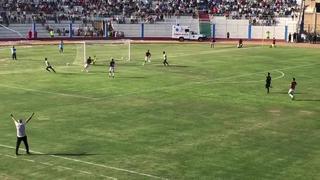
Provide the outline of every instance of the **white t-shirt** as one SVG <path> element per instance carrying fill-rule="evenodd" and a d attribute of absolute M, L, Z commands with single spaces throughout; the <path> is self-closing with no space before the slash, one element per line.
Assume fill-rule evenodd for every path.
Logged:
<path fill-rule="evenodd" d="M 50 64 L 48 61 L 47 61 L 45 61 L 46 66 L 48 66 L 49 68 Z"/>
<path fill-rule="evenodd" d="M 16 49 L 15 48 L 11 48 L 11 52 L 12 54 L 16 53 Z"/>
<path fill-rule="evenodd" d="M 165 53 L 163 56 L 164 61 L 165 60 L 167 60 L 167 55 Z"/>
<path fill-rule="evenodd" d="M 25 129 L 26 123 L 24 122 L 20 123 L 16 122 L 15 123 L 17 131 L 17 137 L 22 137 L 26 136 Z"/>

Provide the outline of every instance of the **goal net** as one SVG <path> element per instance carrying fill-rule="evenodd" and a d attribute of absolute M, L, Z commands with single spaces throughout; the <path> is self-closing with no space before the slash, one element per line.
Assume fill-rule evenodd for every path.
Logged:
<path fill-rule="evenodd" d="M 130 61 L 131 59 L 131 47 L 130 40 L 102 40 L 100 41 L 83 41 L 79 44 L 77 44 L 77 53 L 76 57 L 77 61 L 74 63 L 79 64 L 83 64 L 86 60 L 86 59 L 90 57 L 92 58 L 96 57 L 96 63 L 99 64 L 104 64 L 108 62 L 113 58 L 117 61 Z"/>

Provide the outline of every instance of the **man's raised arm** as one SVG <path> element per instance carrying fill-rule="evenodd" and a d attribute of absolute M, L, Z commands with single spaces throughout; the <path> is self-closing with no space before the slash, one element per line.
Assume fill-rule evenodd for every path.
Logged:
<path fill-rule="evenodd" d="M 17 121 L 14 116 L 13 114 L 10 114 L 11 117 L 14 122 L 17 123 Z"/>
<path fill-rule="evenodd" d="M 35 113 L 33 112 L 31 116 L 26 120 L 26 123 L 28 123 L 32 118 Z"/>

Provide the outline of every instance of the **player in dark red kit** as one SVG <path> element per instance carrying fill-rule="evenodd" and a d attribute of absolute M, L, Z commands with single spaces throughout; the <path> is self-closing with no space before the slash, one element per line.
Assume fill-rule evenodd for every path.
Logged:
<path fill-rule="evenodd" d="M 147 52 L 145 54 L 145 59 L 143 64 L 144 66 L 147 62 L 151 62 L 151 54 L 149 50 L 147 50 Z"/>
<path fill-rule="evenodd" d="M 294 77 L 290 85 L 290 89 L 289 89 L 288 93 L 291 99 L 294 100 L 295 98 L 294 96 L 295 90 L 296 85 L 297 87 L 297 83 Z"/>
<path fill-rule="evenodd" d="M 90 70 L 88 70 L 90 66 L 90 65 L 92 62 L 92 60 L 90 56 L 86 61 L 84 65 L 84 69 L 82 71 L 90 72 L 88 71 Z"/>
<path fill-rule="evenodd" d="M 215 43 L 216 41 L 214 37 L 212 37 L 210 46 L 212 47 L 210 48 L 214 48 Z"/>
<path fill-rule="evenodd" d="M 273 48 L 277 47 L 276 46 L 276 40 L 277 39 L 273 38 L 272 43 L 270 47 Z"/>
<path fill-rule="evenodd" d="M 114 78 L 115 76 L 114 72 L 115 74 L 115 62 L 113 58 L 110 62 L 109 67 L 109 79 L 110 77 Z"/>
<path fill-rule="evenodd" d="M 164 66 L 169 66 L 169 64 L 167 60 L 167 55 L 165 51 L 163 51 L 163 62 Z"/>
<path fill-rule="evenodd" d="M 241 39 L 240 38 L 237 46 L 238 48 L 242 48 L 243 46 L 243 40 Z"/>
<path fill-rule="evenodd" d="M 267 89 L 267 93 L 269 93 L 269 89 L 271 88 L 271 81 L 272 79 L 269 71 L 268 74 L 266 78 L 266 83 L 265 88 Z"/>

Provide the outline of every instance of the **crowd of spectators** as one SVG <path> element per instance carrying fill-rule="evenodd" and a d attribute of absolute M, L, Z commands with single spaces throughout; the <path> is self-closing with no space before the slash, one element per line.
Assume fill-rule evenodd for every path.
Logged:
<path fill-rule="evenodd" d="M 234 19 L 249 19 L 252 24 L 258 24 L 270 25 L 274 24 L 274 17 L 283 16 L 295 16 L 299 9 L 296 0 L 159 0 L 155 1 L 141 0 L 0 0 L 0 10 L 3 23 L 26 23 L 35 22 L 45 24 L 48 19 L 57 23 L 64 20 L 73 21 L 81 21 L 85 24 L 95 19 L 108 17 L 119 23 L 137 23 L 139 22 L 154 23 L 158 21 L 163 21 L 165 17 L 187 15 L 196 17 L 199 11 L 206 12 L 213 15 L 222 15 Z"/>
<path fill-rule="evenodd" d="M 296 0 L 213 0 L 205 3 L 204 7 L 208 7 L 209 14 L 222 15 L 234 19 L 249 19 L 252 25 L 259 25 L 261 24 L 266 25 L 271 25 L 275 24 L 274 17 L 289 17 L 296 18 L 299 11 L 300 10 Z"/>

